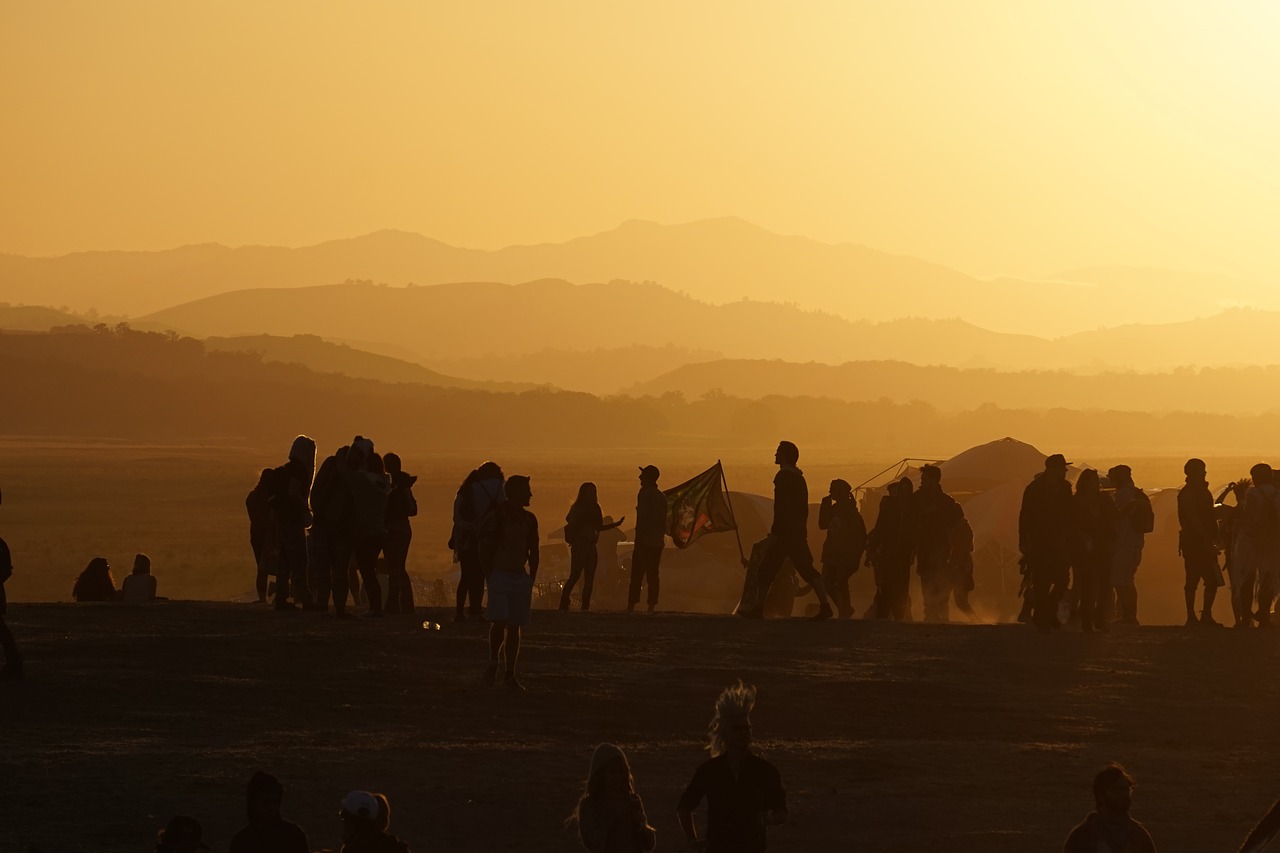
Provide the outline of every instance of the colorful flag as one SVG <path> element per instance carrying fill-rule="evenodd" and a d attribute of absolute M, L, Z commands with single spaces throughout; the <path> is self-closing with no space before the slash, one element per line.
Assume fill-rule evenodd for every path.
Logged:
<path fill-rule="evenodd" d="M 736 521 L 724 489 L 724 478 L 721 465 L 718 461 L 710 469 L 680 485 L 664 491 L 668 501 L 667 532 L 678 548 L 686 548 L 703 534 L 736 530 Z"/>

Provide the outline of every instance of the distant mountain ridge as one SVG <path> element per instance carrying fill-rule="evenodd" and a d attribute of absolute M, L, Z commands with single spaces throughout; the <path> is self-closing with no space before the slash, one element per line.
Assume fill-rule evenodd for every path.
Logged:
<path fill-rule="evenodd" d="M 161 252 L 86 252 L 48 259 L 0 255 L 0 300 L 55 305 L 136 317 L 212 295 L 244 289 L 308 287 L 349 280 L 422 285 L 472 281 L 513 283 L 551 278 L 583 283 L 614 280 L 651 281 L 706 302 L 723 303 L 743 299 L 793 302 L 802 307 L 833 312 L 850 319 L 885 321 L 904 317 L 961 318 L 980 327 L 1051 336 L 1126 322 L 1168 322 L 1212 314 L 1225 305 L 1243 304 L 1280 309 L 1280 297 L 1267 287 L 1227 279 L 1173 273 L 1112 275 L 1104 286 L 1087 278 L 1033 282 L 1003 278 L 984 281 L 935 263 L 852 244 L 829 244 L 801 237 L 780 235 L 733 217 L 673 225 L 631 220 L 612 230 L 559 243 L 511 246 L 493 251 L 459 248 L 420 235 L 391 230 L 294 249 L 260 246 L 229 248 L 212 244 L 191 245 Z"/>

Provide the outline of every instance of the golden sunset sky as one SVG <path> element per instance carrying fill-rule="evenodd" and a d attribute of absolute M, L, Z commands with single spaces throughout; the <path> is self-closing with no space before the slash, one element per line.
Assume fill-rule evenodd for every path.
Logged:
<path fill-rule="evenodd" d="M 88 249 L 159 249 L 192 242 L 299 245 L 396 227 L 473 248 L 565 240 L 639 218 L 671 223 L 728 215 L 828 242 L 854 242 L 946 263 L 973 274 L 1041 276 L 1074 266 L 1120 263 L 1215 271 L 1271 281 L 1280 270 L 1280 3 L 1256 2 L 938 0 L 934 2 L 421 2 L 175 2 L 8 0 L 0 6 L 0 252 L 45 255 Z"/>

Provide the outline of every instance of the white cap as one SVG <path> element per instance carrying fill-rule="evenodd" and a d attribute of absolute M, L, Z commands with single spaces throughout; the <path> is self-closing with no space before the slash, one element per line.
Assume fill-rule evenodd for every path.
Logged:
<path fill-rule="evenodd" d="M 375 797 L 368 791 L 357 790 L 349 792 L 343 799 L 341 803 L 342 812 L 353 816 L 372 821 L 377 819 L 379 810 L 378 803 Z"/>

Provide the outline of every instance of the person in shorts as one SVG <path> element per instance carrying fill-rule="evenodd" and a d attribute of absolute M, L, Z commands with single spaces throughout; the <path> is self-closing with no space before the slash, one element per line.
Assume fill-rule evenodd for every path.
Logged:
<path fill-rule="evenodd" d="M 487 684 L 495 684 L 500 660 L 505 657 L 505 685 L 520 692 L 524 689 L 515 676 L 521 640 L 521 629 L 529 624 L 532 605 L 532 592 L 539 564 L 539 543 L 537 517 L 527 509 L 533 496 L 528 476 L 513 475 L 506 480 L 504 487 L 506 500 L 496 505 L 481 524 L 479 536 L 479 557 L 488 587 L 489 601 L 486 615 L 491 624 L 489 636 L 490 660 L 484 676 Z"/>

